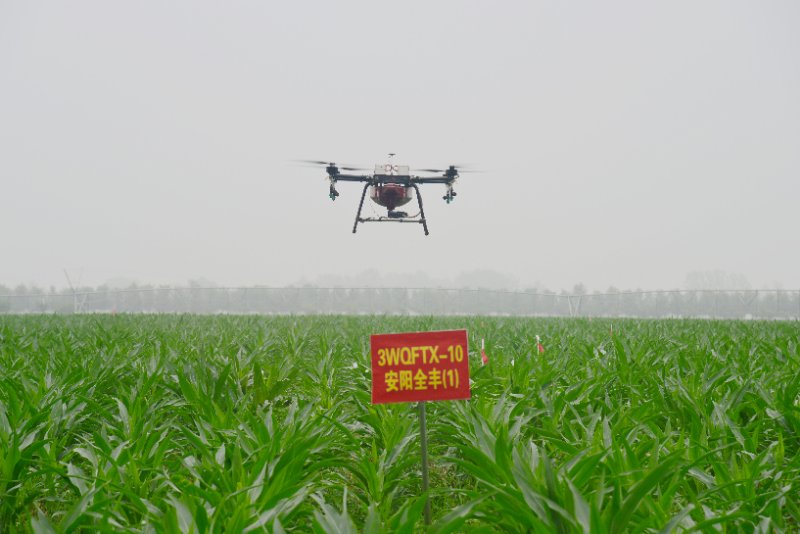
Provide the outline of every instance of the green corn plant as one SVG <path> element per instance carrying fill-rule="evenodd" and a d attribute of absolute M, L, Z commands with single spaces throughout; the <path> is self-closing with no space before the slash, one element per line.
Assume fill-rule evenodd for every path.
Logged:
<path fill-rule="evenodd" d="M 217 532 L 352 532 L 631 532 L 794 532 L 800 527 L 800 333 L 795 322 L 613 319 L 584 319 L 489 317 L 269 316 L 126 315 L 0 316 L 0 532 Z M 418 428 L 413 405 L 371 406 L 369 335 L 374 333 L 468 328 L 471 348 L 472 400 L 428 404 L 432 526 L 423 525 Z M 491 361 L 482 367 L 476 349 L 483 338 Z M 536 335 L 544 339 L 545 353 L 536 351 Z"/>

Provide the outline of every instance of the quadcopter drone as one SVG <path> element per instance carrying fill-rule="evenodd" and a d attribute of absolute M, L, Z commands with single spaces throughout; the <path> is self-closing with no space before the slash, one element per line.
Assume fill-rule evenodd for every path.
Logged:
<path fill-rule="evenodd" d="M 412 176 L 410 166 L 392 164 L 391 159 L 396 154 L 390 153 L 388 164 L 377 164 L 371 174 L 345 174 L 341 171 L 365 171 L 361 168 L 344 166 L 337 166 L 335 163 L 315 160 L 301 160 L 307 163 L 324 166 L 330 183 L 329 198 L 334 202 L 339 195 L 336 186 L 336 182 L 363 182 L 364 185 L 353 228 L 353 234 L 357 231 L 358 224 L 368 222 L 383 222 L 416 223 L 422 224 L 425 235 L 429 234 L 421 196 L 418 185 L 423 184 L 443 184 L 447 187 L 443 199 L 449 204 L 457 195 L 452 186 L 459 176 L 459 172 L 454 164 L 445 169 L 419 169 L 420 172 L 431 173 L 441 173 L 441 176 Z M 362 217 L 364 202 L 368 189 L 371 201 L 387 209 L 387 216 Z M 419 212 L 414 214 L 395 209 L 409 203 L 412 199 L 412 188 L 416 196 Z"/>

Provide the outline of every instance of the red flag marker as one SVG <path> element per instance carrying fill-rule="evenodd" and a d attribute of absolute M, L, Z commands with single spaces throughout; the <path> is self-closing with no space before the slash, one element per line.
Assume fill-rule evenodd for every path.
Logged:
<path fill-rule="evenodd" d="M 482 364 L 485 365 L 488 363 L 488 358 L 485 352 L 484 347 L 484 340 L 482 337 L 481 344 L 481 356 Z"/>

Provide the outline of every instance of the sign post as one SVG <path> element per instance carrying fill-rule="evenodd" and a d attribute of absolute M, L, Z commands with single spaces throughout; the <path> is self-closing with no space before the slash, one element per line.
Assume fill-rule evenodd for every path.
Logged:
<path fill-rule="evenodd" d="M 425 401 L 470 399 L 467 330 L 441 331 L 371 335 L 372 387 L 372 404 L 407 402 L 418 402 L 422 461 L 422 491 L 427 492 L 429 487 Z M 425 522 L 428 526 L 431 520 L 430 503 L 426 497 L 425 512 Z"/>
<path fill-rule="evenodd" d="M 418 403 L 419 407 L 420 429 L 421 450 L 422 462 L 422 489 L 424 493 L 428 493 L 429 485 L 428 463 L 427 446 L 427 437 L 426 420 L 425 401 L 421 401 Z M 426 497 L 424 512 L 425 524 L 430 526 L 431 520 L 430 499 Z"/>

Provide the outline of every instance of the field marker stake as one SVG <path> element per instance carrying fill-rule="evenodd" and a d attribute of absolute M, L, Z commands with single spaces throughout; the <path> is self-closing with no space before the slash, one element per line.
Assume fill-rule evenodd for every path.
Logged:
<path fill-rule="evenodd" d="M 426 496 L 424 514 L 426 525 L 430 525 L 431 521 L 430 499 L 427 494 L 429 487 L 428 458 L 427 449 L 427 439 L 426 418 L 425 401 L 420 401 L 418 404 L 419 410 L 421 447 L 422 463 L 422 489 Z"/>
<path fill-rule="evenodd" d="M 403 402 L 412 403 L 416 401 L 420 425 L 420 447 L 422 466 L 421 474 L 422 482 L 421 489 L 424 494 L 424 520 L 426 528 L 431 525 L 431 509 L 426 411 L 426 401 L 465 400 L 470 398 L 468 335 L 466 329 L 437 331 L 376 334 L 370 335 L 370 345 L 372 376 L 372 404 Z"/>

